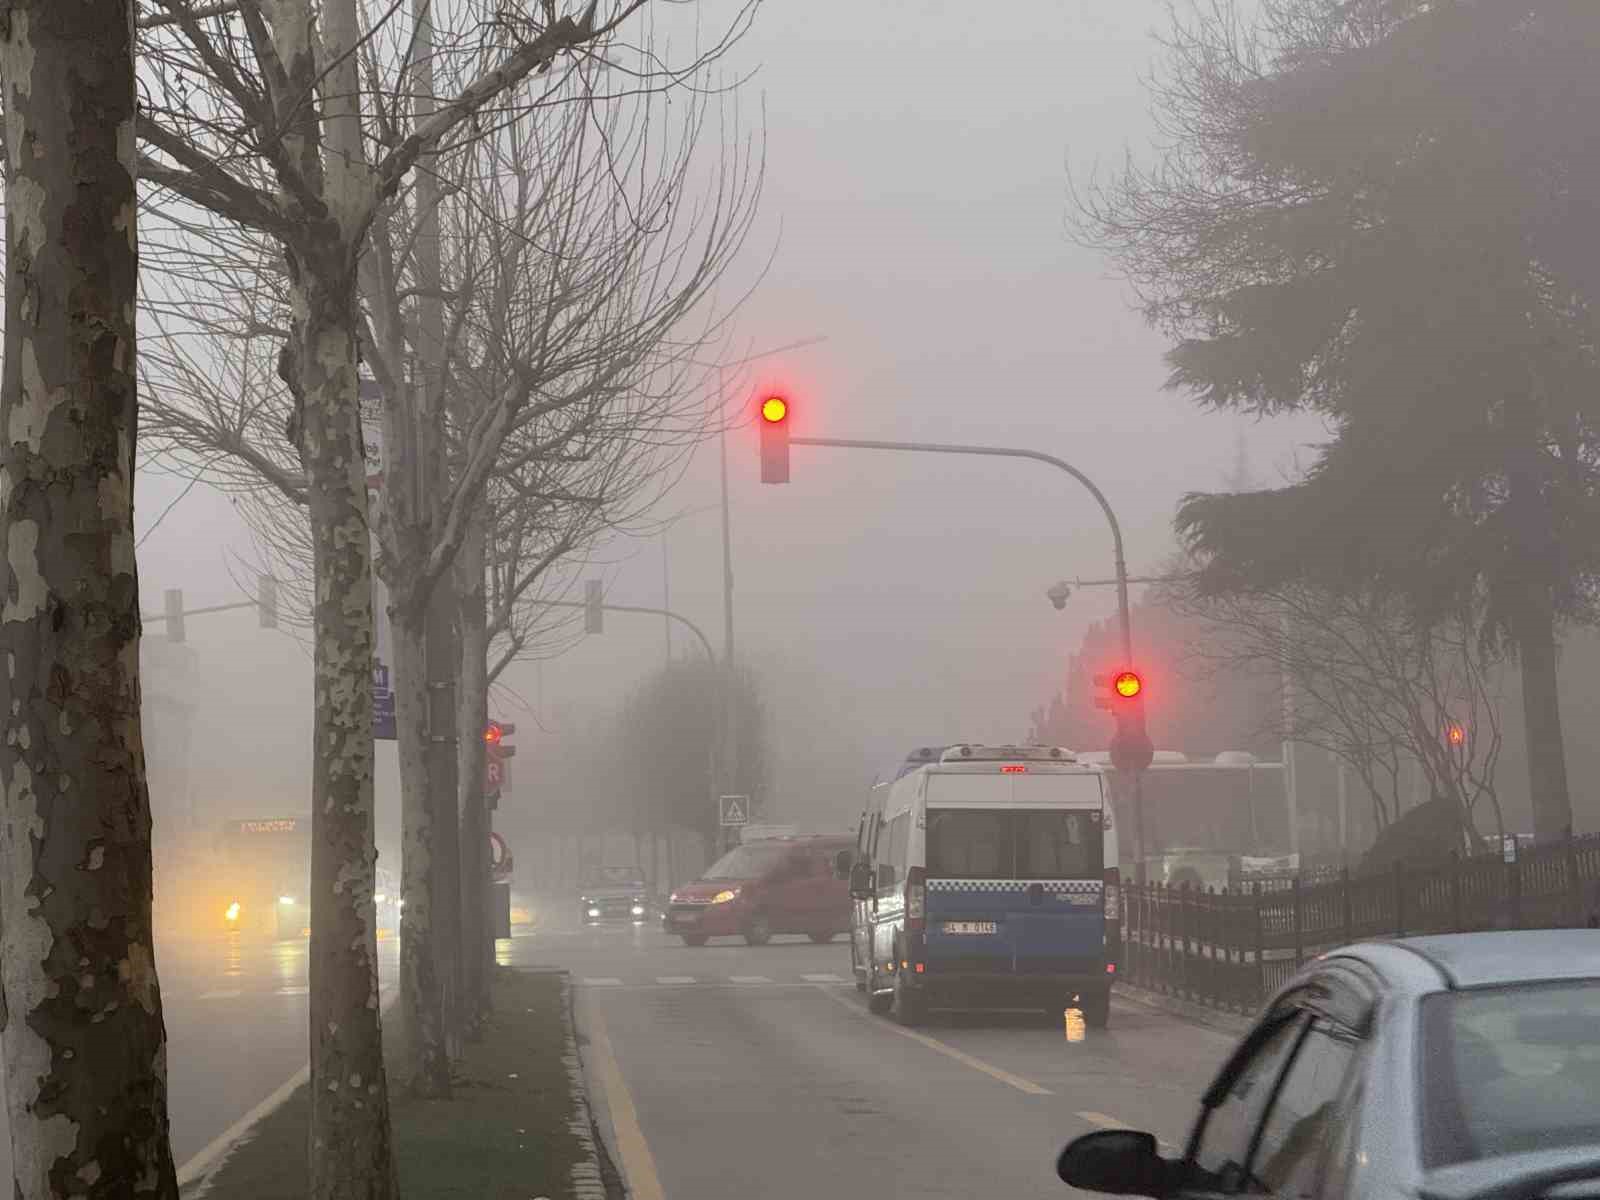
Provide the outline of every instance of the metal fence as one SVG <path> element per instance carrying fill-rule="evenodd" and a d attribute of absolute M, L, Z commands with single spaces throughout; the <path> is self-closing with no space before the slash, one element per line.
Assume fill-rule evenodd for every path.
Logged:
<path fill-rule="evenodd" d="M 1582 926 L 1600 920 L 1600 834 L 1522 849 L 1513 862 L 1496 855 L 1457 859 L 1438 869 L 1397 866 L 1393 872 L 1352 877 L 1347 870 L 1328 881 L 1289 880 L 1220 891 L 1185 887 L 1124 885 L 1122 978 L 1131 984 L 1219 1007 L 1252 1013 L 1311 956 L 1362 939 L 1449 932 Z"/>

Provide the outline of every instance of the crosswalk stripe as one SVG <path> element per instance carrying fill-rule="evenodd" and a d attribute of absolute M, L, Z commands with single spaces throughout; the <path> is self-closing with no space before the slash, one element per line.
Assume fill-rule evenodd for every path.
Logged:
<path fill-rule="evenodd" d="M 243 991 L 235 989 L 225 989 L 204 992 L 199 995 L 198 999 L 204 1001 L 223 999 L 232 999 L 242 997 Z"/>
<path fill-rule="evenodd" d="M 835 974 L 829 973 L 816 973 L 812 974 L 802 974 L 801 978 L 805 981 L 816 983 L 841 983 L 846 981 L 843 978 Z"/>
<path fill-rule="evenodd" d="M 656 983 L 669 985 L 676 984 L 691 984 L 695 982 L 695 977 L 687 976 L 663 976 L 661 977 L 656 977 Z"/>
<path fill-rule="evenodd" d="M 617 986 L 622 983 L 621 979 L 613 977 L 587 977 L 583 981 L 586 985 L 595 986 Z"/>
<path fill-rule="evenodd" d="M 731 982 L 742 984 L 762 984 L 774 982 L 769 977 L 761 976 L 748 976 L 737 975 L 729 977 Z"/>

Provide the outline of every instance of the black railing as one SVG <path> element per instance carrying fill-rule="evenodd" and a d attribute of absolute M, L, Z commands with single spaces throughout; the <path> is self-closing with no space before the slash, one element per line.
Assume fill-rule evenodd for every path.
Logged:
<path fill-rule="evenodd" d="M 1454 859 L 1443 867 L 1421 869 L 1401 866 L 1383 874 L 1355 876 L 1344 870 L 1331 877 L 1274 879 L 1230 889 L 1125 885 L 1122 977 L 1130 984 L 1219 1007 L 1252 1013 L 1311 957 L 1341 945 L 1369 938 L 1478 930 L 1574 927 L 1600 922 L 1600 834 L 1520 849 L 1513 862 L 1498 854 Z"/>

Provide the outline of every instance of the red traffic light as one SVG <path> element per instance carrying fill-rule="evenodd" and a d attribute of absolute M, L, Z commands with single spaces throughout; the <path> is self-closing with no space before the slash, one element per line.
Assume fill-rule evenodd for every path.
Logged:
<path fill-rule="evenodd" d="M 1118 696 L 1124 699 L 1134 699 L 1142 693 L 1142 678 L 1134 671 L 1122 671 L 1116 675 L 1112 681 L 1112 688 Z"/>
<path fill-rule="evenodd" d="M 765 422 L 776 424 L 785 420 L 788 412 L 788 401 L 782 397 L 774 395 L 764 399 L 761 405 L 760 412 L 762 418 Z"/>
<path fill-rule="evenodd" d="M 486 726 L 483 736 L 485 743 L 492 747 L 499 745 L 504 735 L 504 729 L 499 723 L 491 722 Z"/>

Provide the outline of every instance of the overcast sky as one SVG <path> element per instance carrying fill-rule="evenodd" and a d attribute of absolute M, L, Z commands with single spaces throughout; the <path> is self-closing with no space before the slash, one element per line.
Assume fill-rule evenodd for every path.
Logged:
<path fill-rule="evenodd" d="M 916 0 L 768 0 L 726 68 L 753 74 L 740 103 L 747 119 L 765 110 L 767 170 L 761 217 L 729 295 L 776 258 L 738 320 L 738 344 L 753 350 L 821 335 L 827 342 L 766 361 L 746 386 L 782 388 L 792 399 L 796 433 L 1027 446 L 1066 458 L 1098 481 L 1122 520 L 1132 570 L 1154 568 L 1172 548 L 1171 513 L 1183 492 L 1218 487 L 1242 434 L 1259 475 L 1285 470 L 1294 445 L 1317 437 L 1308 423 L 1261 425 L 1203 412 L 1163 389 L 1162 340 L 1145 327 L 1107 264 L 1065 238 L 1066 175 L 1148 151 L 1150 132 L 1141 78 L 1151 65 L 1166 4 L 1151 0 L 1018 0 L 1003 6 Z M 1056 686 L 1086 624 L 1113 611 L 1110 588 L 1081 592 L 1058 614 L 1043 593 L 1058 578 L 1110 574 L 1111 543 L 1101 514 L 1075 482 L 1042 464 L 795 448 L 789 486 L 760 486 L 754 430 L 729 435 L 737 653 L 763 668 L 773 702 L 777 812 L 839 823 L 880 766 L 924 739 L 1015 739 Z M 250 782 L 217 805 L 303 807 L 309 755 L 309 657 L 283 635 L 260 632 L 246 611 L 193 620 L 197 752 L 211 762 L 247 762 Z M 556 729 L 613 706 L 665 653 L 659 621 L 613 616 L 605 632 L 540 670 L 518 669 L 510 685 L 537 713 L 507 694 L 501 709 L 524 729 L 518 786 L 533 787 L 540 745 L 534 725 Z M 159 609 L 162 588 L 183 586 L 190 606 L 239 599 L 230 558 L 249 542 L 225 499 L 198 487 L 183 499 L 139 549 L 146 611 Z M 686 513 L 666 535 L 672 606 L 722 640 L 715 443 L 699 455 L 664 511 Z M 656 605 L 664 593 L 660 540 L 606 546 L 600 555 L 614 601 Z M 179 485 L 147 473 L 138 493 L 141 532 L 177 494 Z M 393 787 L 389 746 L 380 755 L 380 788 Z M 707 2 L 707 25 L 732 4 Z"/>

